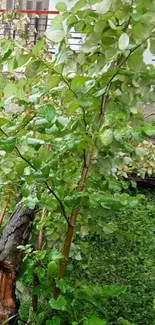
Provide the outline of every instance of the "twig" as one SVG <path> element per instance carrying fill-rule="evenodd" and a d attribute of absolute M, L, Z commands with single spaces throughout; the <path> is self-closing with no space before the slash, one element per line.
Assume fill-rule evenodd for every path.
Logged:
<path fill-rule="evenodd" d="M 32 119 L 28 121 L 24 124 L 23 124 L 21 128 L 18 129 L 15 133 L 16 135 L 28 125 L 34 118 L 37 114 L 34 114 L 32 117 Z"/>
<path fill-rule="evenodd" d="M 2 128 L 0 128 L 0 130 L 7 138 L 8 136 L 5 132 L 5 130 L 4 132 Z"/>
<path fill-rule="evenodd" d="M 148 37 L 139 44 L 132 49 L 131 50 L 125 59 L 117 65 L 117 67 L 116 71 L 112 77 L 110 79 L 106 87 L 105 88 L 105 92 L 103 96 L 102 95 L 101 108 L 101 112 L 99 118 L 99 128 L 100 128 L 102 120 L 102 116 L 104 115 L 104 111 L 108 100 L 109 95 L 108 94 L 109 89 L 110 91 L 111 85 L 113 80 L 119 72 L 119 70 L 128 59 L 133 52 L 135 51 L 145 43 L 149 39 L 153 36 L 151 35 Z"/>
<path fill-rule="evenodd" d="M 126 32 L 127 28 L 128 29 L 131 19 L 131 14 L 127 22 L 127 23 L 122 30 L 124 31 L 122 32 Z M 131 2 L 131 10 L 133 7 L 133 0 Z"/>
<path fill-rule="evenodd" d="M 38 240 L 38 244 L 37 248 L 38 250 L 42 250 L 43 242 L 43 229 L 41 229 L 39 233 Z M 46 214 L 46 211 L 45 206 L 42 210 L 41 218 L 40 220 L 41 222 L 44 218 Z"/>
<path fill-rule="evenodd" d="M 22 155 L 16 145 L 15 148 L 20 158 L 26 162 L 30 167 L 36 171 L 37 171 L 37 168 L 28 160 Z"/>
<path fill-rule="evenodd" d="M 130 51 L 126 58 L 119 64 L 116 71 L 112 77 L 111 78 L 106 88 L 106 91 L 107 89 L 111 83 L 118 73 L 120 68 L 121 68 L 123 64 L 127 61 L 131 54 L 135 51 L 140 47 L 152 37 L 152 35 L 151 35 L 148 37 L 139 44 L 132 49 Z"/>
<path fill-rule="evenodd" d="M 52 193 L 55 198 L 56 198 L 60 205 L 62 213 L 66 221 L 67 221 L 68 225 L 70 225 L 69 219 L 68 219 L 66 214 L 65 209 L 61 200 L 57 195 L 49 186 L 47 182 L 45 182 L 45 184 L 50 193 Z"/>
<path fill-rule="evenodd" d="M 64 81 L 68 87 L 68 88 L 74 95 L 78 100 L 78 96 L 75 91 L 71 88 L 69 83 L 67 79 L 61 74 L 61 76 Z M 83 120 L 85 128 L 86 130 L 87 126 L 86 117 L 85 111 L 83 107 L 81 107 L 83 115 Z"/>
<path fill-rule="evenodd" d="M 11 191 L 9 190 L 7 194 L 7 196 L 3 207 L 0 215 L 0 227 L 2 223 L 6 212 L 6 210 L 8 206 L 10 199 L 11 195 Z"/>

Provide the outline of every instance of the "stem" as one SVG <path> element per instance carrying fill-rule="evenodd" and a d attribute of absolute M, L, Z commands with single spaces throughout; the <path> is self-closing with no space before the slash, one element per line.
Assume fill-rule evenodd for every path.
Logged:
<path fill-rule="evenodd" d="M 43 230 L 42 228 L 39 232 L 38 240 L 37 249 L 39 251 L 41 251 L 43 246 Z M 36 312 L 37 311 L 38 303 L 38 296 L 37 294 L 33 294 L 32 299 L 32 304 L 33 312 Z M 33 288 L 35 288 L 38 284 L 39 286 L 39 280 L 37 274 L 34 274 L 33 281 Z M 44 218 L 46 213 L 46 209 L 44 208 L 43 208 L 40 220 L 42 221 Z"/>
<path fill-rule="evenodd" d="M 0 227 L 2 223 L 6 212 L 6 210 L 8 206 L 10 200 L 11 194 L 11 193 L 12 192 L 8 191 L 6 199 L 3 207 L 0 215 Z"/>
<path fill-rule="evenodd" d="M 37 250 L 42 250 L 43 244 L 43 229 L 42 229 L 39 231 L 38 242 Z M 44 218 L 46 214 L 46 210 L 47 209 L 43 208 L 41 218 L 40 220 L 42 221 Z"/>
<path fill-rule="evenodd" d="M 69 221 L 66 214 L 65 209 L 62 202 L 55 192 L 50 188 L 47 182 L 45 182 L 45 184 L 50 193 L 54 194 L 53 195 L 57 200 L 59 202 L 62 213 L 65 219 L 69 226 Z"/>
<path fill-rule="evenodd" d="M 79 206 L 73 206 L 69 221 L 68 229 L 67 232 L 66 237 L 63 248 L 62 253 L 64 256 L 60 263 L 59 270 L 58 279 L 59 279 L 63 278 L 67 263 L 68 257 L 69 257 L 70 249 L 73 237 L 76 220 L 79 210 Z M 76 192 L 82 192 L 84 189 L 84 183 L 86 179 L 90 164 L 92 155 L 93 153 L 93 149 L 91 148 L 89 152 L 87 154 L 84 160 L 84 163 L 83 168 L 81 173 L 81 177 L 78 185 L 76 189 Z M 60 289 L 56 287 L 55 286 L 54 294 L 54 298 L 57 299 L 60 293 Z"/>
<path fill-rule="evenodd" d="M 37 167 L 36 169 L 35 166 L 32 165 L 30 161 L 25 158 L 20 152 L 18 148 L 15 146 L 15 148 L 20 158 L 26 162 L 30 167 L 36 171 L 37 171 Z"/>

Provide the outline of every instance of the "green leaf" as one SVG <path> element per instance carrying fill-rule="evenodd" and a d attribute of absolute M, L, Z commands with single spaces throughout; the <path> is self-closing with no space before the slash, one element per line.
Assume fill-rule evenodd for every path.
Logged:
<path fill-rule="evenodd" d="M 41 131 L 45 130 L 46 127 L 48 127 L 48 123 L 50 123 L 46 120 L 48 119 L 43 118 L 41 119 L 39 119 L 35 121 L 35 125 L 38 131 Z"/>
<path fill-rule="evenodd" d="M 16 95 L 18 90 L 17 91 L 17 86 L 15 84 L 11 83 L 11 84 L 6 85 L 4 89 L 4 94 L 7 95 Z"/>
<path fill-rule="evenodd" d="M 61 319 L 57 316 L 53 316 L 52 320 L 50 320 L 46 321 L 46 325 L 60 325 L 61 323 Z"/>
<path fill-rule="evenodd" d="M 53 88 L 58 86 L 61 80 L 61 76 L 52 74 L 53 73 L 49 73 L 46 78 L 45 80 L 45 84 L 48 90 L 49 90 Z"/>
<path fill-rule="evenodd" d="M 137 72 L 141 71 L 143 65 L 143 61 L 141 56 L 137 54 L 134 54 L 130 56 L 127 62 L 129 69 L 134 70 L 132 71 L 137 71 Z"/>
<path fill-rule="evenodd" d="M 48 179 L 50 170 L 50 166 L 44 166 L 41 170 L 34 173 L 33 176 L 35 180 L 39 182 L 42 181 L 47 181 Z"/>
<path fill-rule="evenodd" d="M 48 176 L 43 174 L 44 173 L 38 172 L 37 172 L 33 174 L 33 177 L 35 181 L 40 182 L 44 182 L 48 180 Z"/>
<path fill-rule="evenodd" d="M 84 319 L 83 325 L 106 325 L 107 324 L 106 320 L 104 320 L 94 315 L 89 318 L 85 320 Z"/>
<path fill-rule="evenodd" d="M 85 22 L 83 21 L 78 21 L 74 27 L 75 31 L 79 33 L 82 33 L 86 26 Z"/>
<path fill-rule="evenodd" d="M 27 78 L 34 78 L 36 77 L 38 72 L 37 70 L 39 69 L 40 65 L 40 61 L 38 60 L 34 60 L 32 61 L 27 65 L 25 70 L 25 74 Z"/>
<path fill-rule="evenodd" d="M 122 318 L 119 319 L 119 324 L 124 325 L 137 325 L 134 323 L 130 323 L 129 321 Z"/>
<path fill-rule="evenodd" d="M 116 26 L 112 20 L 108 20 L 109 25 L 111 28 L 111 29 L 115 30 L 116 28 Z"/>
<path fill-rule="evenodd" d="M 60 289 L 62 293 L 66 293 L 67 285 L 66 281 L 63 279 L 58 280 L 60 279 L 56 279 L 56 286 Z"/>
<path fill-rule="evenodd" d="M 125 33 L 123 33 L 120 37 L 118 43 L 119 49 L 122 51 L 126 50 L 129 44 L 129 36 Z"/>
<path fill-rule="evenodd" d="M 41 282 L 42 278 L 43 280 L 45 276 L 45 269 L 42 267 L 36 267 L 34 271 L 38 276 L 38 277 Z"/>
<path fill-rule="evenodd" d="M 46 104 L 48 105 L 43 105 L 39 108 L 38 112 L 38 116 L 39 115 L 45 118 L 47 121 L 52 122 L 52 121 L 55 122 L 55 118 L 57 114 L 56 113 L 54 106 L 51 104 Z"/>
<path fill-rule="evenodd" d="M 40 168 L 42 163 L 41 159 L 37 158 L 33 158 L 32 160 L 33 166 L 37 168 L 38 170 Z"/>
<path fill-rule="evenodd" d="M 53 298 L 49 300 L 49 303 L 52 308 L 57 310 L 64 311 L 66 310 L 66 305 L 67 303 L 64 297 L 60 295 L 57 300 Z"/>
<path fill-rule="evenodd" d="M 47 273 L 49 277 L 56 277 L 58 273 L 58 266 L 56 262 L 52 261 L 48 264 L 48 266 Z"/>
<path fill-rule="evenodd" d="M 45 143 L 43 140 L 32 138 L 28 138 L 27 140 L 27 144 L 30 146 L 34 147 L 39 144 L 42 145 Z"/>
<path fill-rule="evenodd" d="M 108 129 L 109 130 L 106 130 L 102 133 L 99 135 L 99 137 L 101 141 L 104 146 L 107 146 L 111 144 L 113 140 L 113 134 L 112 130 Z"/>
<path fill-rule="evenodd" d="M 38 43 L 34 45 L 32 49 L 32 53 L 37 56 L 39 53 L 44 47 L 45 43 L 44 39 L 42 39 L 38 42 L 36 42 Z"/>
<path fill-rule="evenodd" d="M 115 232 L 116 230 L 116 228 L 113 224 L 109 223 L 107 224 L 103 224 L 103 232 L 107 234 L 111 234 Z"/>
<path fill-rule="evenodd" d="M 58 54 L 56 60 L 55 66 L 59 65 L 65 62 L 65 61 L 68 57 L 68 52 L 65 45 L 61 47 L 61 50 Z"/>
<path fill-rule="evenodd" d="M 67 6 L 66 3 L 62 2 L 58 2 L 56 5 L 56 9 L 60 11 L 62 11 L 62 12 L 67 10 Z"/>
<path fill-rule="evenodd" d="M 77 101 L 76 101 L 72 103 L 68 106 L 67 112 L 68 116 L 72 116 L 74 113 L 79 107 L 79 105 Z"/>
<path fill-rule="evenodd" d="M 63 126 L 63 127 L 67 125 L 69 121 L 69 118 L 65 117 L 59 116 L 56 121 L 56 125 L 59 127 L 59 126 Z"/>
<path fill-rule="evenodd" d="M 83 85 L 84 85 L 84 84 L 88 79 L 86 77 L 82 76 L 77 76 L 73 78 L 71 82 L 71 89 L 74 90 L 78 89 L 79 88 Z"/>
<path fill-rule="evenodd" d="M 0 117 L 0 126 L 1 126 L 7 123 L 9 121 L 7 119 Z"/>
<path fill-rule="evenodd" d="M 29 164 L 24 161 L 19 161 L 21 162 L 17 163 L 15 168 L 17 173 L 19 176 L 23 175 L 24 171 L 24 170 L 27 166 Z"/>
<path fill-rule="evenodd" d="M 23 66 L 30 60 L 31 56 L 30 54 L 26 54 L 24 55 L 25 54 L 21 55 L 16 58 L 18 66 L 19 67 Z"/>
<path fill-rule="evenodd" d="M 1 41 L 0 39 L 0 52 L 1 56 L 3 56 L 7 53 L 10 48 L 11 44 L 11 41 L 6 40 L 2 39 Z"/>
<path fill-rule="evenodd" d="M 77 17 L 73 15 L 70 15 L 67 20 L 66 23 L 66 24 L 69 28 L 76 24 L 78 21 Z"/>
<path fill-rule="evenodd" d="M 89 108 L 91 105 L 92 107 L 92 105 L 94 102 L 93 98 L 89 98 L 88 96 L 88 98 L 80 97 L 79 99 L 78 97 L 78 102 L 80 106 L 81 107 L 85 108 Z"/>
<path fill-rule="evenodd" d="M 16 138 L 14 137 L 8 137 L 8 138 L 4 140 L 2 139 L 0 139 L 0 147 L 5 151 L 10 153 L 11 152 L 14 150 L 16 142 Z"/>
<path fill-rule="evenodd" d="M 142 128 L 142 129 L 147 136 L 151 136 L 155 134 L 155 126 L 154 126 L 147 125 Z"/>
<path fill-rule="evenodd" d="M 55 231 L 53 231 L 51 235 L 51 239 L 52 241 L 56 241 L 60 238 L 59 234 Z"/>
<path fill-rule="evenodd" d="M 45 32 L 45 35 L 47 38 L 48 39 L 51 41 L 55 43 L 59 43 L 60 42 L 63 40 L 65 35 L 64 36 L 64 31 L 62 30 L 49 30 Z"/>
<path fill-rule="evenodd" d="M 83 225 L 82 227 L 81 225 L 81 230 L 80 230 L 82 238 L 85 236 L 87 236 L 89 234 L 90 228 L 88 225 Z"/>
<path fill-rule="evenodd" d="M 104 0 L 102 1 L 98 3 L 97 3 L 96 7 L 96 11 L 97 13 L 102 15 L 105 14 L 110 10 L 112 2 L 111 0 Z"/>
<path fill-rule="evenodd" d="M 87 4 L 86 0 L 81 0 L 77 1 L 73 8 L 71 10 L 72 13 L 75 14 Z"/>
<path fill-rule="evenodd" d="M 22 196 L 24 197 L 28 197 L 30 193 L 30 190 L 28 186 L 26 185 L 28 184 L 24 185 L 23 185 L 21 189 Z"/>
<path fill-rule="evenodd" d="M 155 54 L 155 38 L 150 38 L 150 50 L 152 54 Z"/>
<path fill-rule="evenodd" d="M 27 208 L 34 209 L 36 205 L 37 203 L 38 205 L 38 201 L 37 198 L 30 196 L 27 197 L 22 199 L 22 205 L 25 207 L 29 207 Z"/>
<path fill-rule="evenodd" d="M 91 5 L 97 4 L 95 3 L 98 1 L 95 0 L 88 0 L 87 2 Z"/>
<path fill-rule="evenodd" d="M 63 258 L 65 256 L 61 255 L 63 254 L 58 251 L 59 250 L 53 249 L 50 253 L 50 259 L 52 259 L 52 261 L 57 261 Z"/>

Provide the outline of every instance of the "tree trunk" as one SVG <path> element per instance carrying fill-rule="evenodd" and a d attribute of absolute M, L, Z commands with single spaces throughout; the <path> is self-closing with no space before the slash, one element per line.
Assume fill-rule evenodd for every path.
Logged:
<path fill-rule="evenodd" d="M 16 247 L 19 245 L 25 245 L 27 242 L 29 237 L 31 226 L 31 221 L 33 220 L 35 211 L 28 208 L 23 208 L 19 204 L 16 209 L 12 215 L 3 233 L 0 240 L 0 325 L 6 320 L 12 316 L 17 314 L 18 308 L 15 295 L 15 283 L 16 275 L 21 265 L 22 261 L 22 252 Z M 12 320 L 8 321 L 8 324 L 15 324 L 15 318 L 12 318 Z"/>

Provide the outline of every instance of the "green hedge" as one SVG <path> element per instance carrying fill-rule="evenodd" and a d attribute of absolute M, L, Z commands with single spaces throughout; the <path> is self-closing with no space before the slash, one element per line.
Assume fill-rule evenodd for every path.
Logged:
<path fill-rule="evenodd" d="M 78 268 L 74 275 L 77 285 L 86 281 L 87 284 L 124 284 L 128 286 L 126 293 L 116 298 L 106 300 L 99 310 L 87 303 L 81 302 L 79 306 L 76 306 L 76 313 L 79 308 L 79 314 L 90 314 L 95 311 L 99 315 L 103 313 L 108 320 L 108 325 L 114 325 L 119 324 L 118 319 L 121 317 L 137 325 L 155 325 L 155 309 L 153 309 L 153 301 L 155 297 L 155 202 L 154 193 L 146 192 L 144 197 L 136 208 L 124 209 L 118 213 L 109 214 L 104 217 L 106 222 L 112 222 L 116 224 L 118 230 L 112 235 L 106 236 L 106 239 L 102 238 L 97 235 L 89 238 L 90 243 L 89 252 L 85 248 L 86 236 L 81 244 L 84 260 L 82 262 L 77 262 Z"/>

